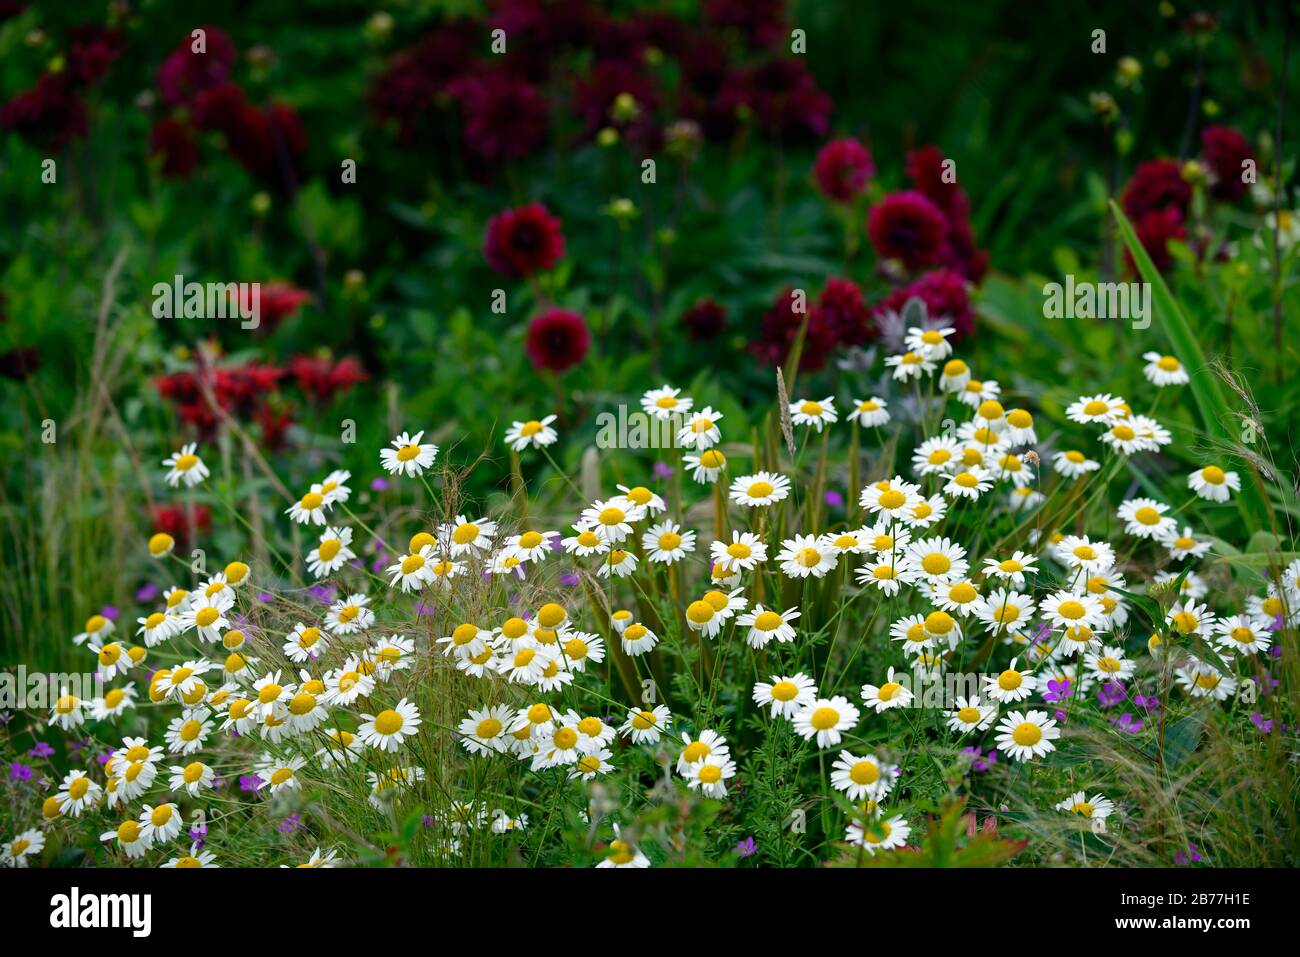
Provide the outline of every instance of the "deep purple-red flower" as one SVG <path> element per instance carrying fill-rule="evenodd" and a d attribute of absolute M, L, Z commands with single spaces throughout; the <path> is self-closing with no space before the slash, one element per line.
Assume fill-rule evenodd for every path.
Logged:
<path fill-rule="evenodd" d="M 534 153 L 545 143 L 547 132 L 547 100 L 535 86 L 502 70 L 495 70 L 464 77 L 449 85 L 448 90 L 459 102 L 464 120 L 462 137 L 465 148 L 471 157 L 490 163 L 517 161 Z"/>
<path fill-rule="evenodd" d="M 67 56 L 66 71 L 74 83 L 80 86 L 89 86 L 99 82 L 106 74 L 111 64 L 119 58 L 125 49 L 125 40 L 120 32 L 99 24 L 90 23 L 76 27 L 69 33 L 69 46 Z"/>
<path fill-rule="evenodd" d="M 1162 158 L 1150 160 L 1139 164 L 1122 194 L 1122 205 L 1129 218 L 1135 222 L 1151 211 L 1173 208 L 1179 213 L 1180 218 L 1186 215 L 1192 192 L 1190 184 L 1184 179 L 1180 165 L 1175 160 Z"/>
<path fill-rule="evenodd" d="M 841 202 L 849 202 L 864 191 L 876 168 L 870 150 L 855 138 L 847 137 L 828 142 L 817 154 L 814 166 L 814 177 L 821 192 L 830 199 Z"/>
<path fill-rule="evenodd" d="M 561 224 L 541 203 L 532 203 L 515 209 L 503 211 L 490 219 L 487 228 L 484 246 L 484 254 L 490 266 L 498 273 L 513 277 L 522 277 L 550 269 L 565 255 L 565 242 Z"/>
<path fill-rule="evenodd" d="M 17 94 L 0 108 L 0 128 L 14 131 L 36 147 L 58 151 L 75 137 L 84 136 L 86 131 L 86 115 L 83 102 L 64 74 L 47 73 L 42 76 L 35 87 Z"/>
<path fill-rule="evenodd" d="M 164 61 L 159 72 L 159 90 L 164 101 L 172 106 L 189 104 L 199 92 L 221 85 L 229 76 L 236 57 L 236 49 L 225 32 L 214 26 L 206 25 L 200 28 L 203 32 L 203 52 L 195 52 L 197 40 L 191 31 Z"/>
<path fill-rule="evenodd" d="M 725 309 L 721 304 L 710 298 L 703 298 L 684 311 L 681 317 L 681 324 L 686 328 L 688 337 L 691 341 L 700 342 L 711 340 L 722 334 L 726 327 L 727 317 Z"/>
<path fill-rule="evenodd" d="M 839 344 L 847 346 L 863 345 L 874 336 L 874 327 L 860 287 L 850 279 L 838 277 L 832 277 L 827 280 L 814 308 L 819 320 L 829 329 Z"/>
<path fill-rule="evenodd" d="M 1211 194 L 1216 198 L 1235 203 L 1246 193 L 1247 185 L 1242 178 L 1244 162 L 1254 159 L 1248 140 L 1237 130 L 1226 126 L 1210 126 L 1201 133 L 1202 155 L 1211 176 Z"/>
<path fill-rule="evenodd" d="M 198 153 L 192 132 L 186 124 L 174 119 L 164 118 L 155 123 L 151 133 L 151 154 L 162 158 L 161 174 L 167 178 L 186 179 L 193 173 L 198 159 Z"/>
<path fill-rule="evenodd" d="M 529 323 L 526 339 L 527 352 L 535 367 L 557 373 L 563 372 L 579 364 L 586 355 L 590 345 L 590 333 L 582 316 L 575 312 L 559 308 L 550 308 L 535 316 Z"/>
<path fill-rule="evenodd" d="M 916 189 L 889 194 L 872 208 L 869 215 L 867 231 L 878 256 L 882 259 L 895 259 L 901 261 L 908 270 L 914 270 L 938 263 L 943 255 L 948 229 L 943 212 L 929 199 Z"/>
<path fill-rule="evenodd" d="M 1187 233 L 1182 216 L 1176 208 L 1167 207 L 1147 212 L 1134 223 L 1134 230 L 1139 240 L 1158 270 L 1164 273 L 1172 264 L 1172 256 L 1168 250 L 1168 242 L 1173 239 L 1186 240 Z M 1131 272 L 1136 273 L 1136 266 L 1130 254 L 1126 250 L 1126 258 Z"/>
<path fill-rule="evenodd" d="M 749 348 L 762 362 L 771 365 L 785 365 L 806 318 L 807 323 L 800 355 L 799 369 L 811 371 L 822 368 L 829 353 L 836 345 L 835 334 L 818 310 L 796 295 L 794 289 L 785 289 L 761 318 L 758 338 L 750 343 Z"/>
<path fill-rule="evenodd" d="M 972 331 L 975 317 L 970 304 L 967 280 L 960 274 L 950 269 L 939 269 L 928 273 L 917 281 L 892 292 L 878 303 L 875 312 L 890 311 L 901 312 L 906 302 L 913 297 L 919 298 L 926 304 L 928 316 L 933 319 L 947 318 L 952 322 L 956 332 L 951 341 L 955 342 Z"/>

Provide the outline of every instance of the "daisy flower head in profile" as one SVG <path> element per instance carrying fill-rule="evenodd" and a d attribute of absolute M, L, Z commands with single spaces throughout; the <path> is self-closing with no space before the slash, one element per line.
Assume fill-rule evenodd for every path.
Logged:
<path fill-rule="evenodd" d="M 939 383 L 941 391 L 948 393 L 958 393 L 971 381 L 972 375 L 969 365 L 964 360 L 953 358 L 947 361 L 942 368 Z"/>
<path fill-rule="evenodd" d="M 338 599 L 332 604 L 326 615 L 326 627 L 331 633 L 346 636 L 368 630 L 375 622 L 375 612 L 368 607 L 371 598 L 363 593 L 354 593 Z"/>
<path fill-rule="evenodd" d="M 1128 415 L 1128 408 L 1123 399 L 1107 393 L 1081 397 L 1070 404 L 1066 411 L 1066 417 L 1077 424 L 1091 424 L 1112 425 Z"/>
<path fill-rule="evenodd" d="M 695 550 L 696 532 L 689 530 L 683 531 L 682 526 L 670 520 L 650 526 L 642 536 L 642 545 L 649 562 L 670 565 L 682 560 Z"/>
<path fill-rule="evenodd" d="M 807 399 L 790 402 L 789 411 L 793 425 L 810 426 L 820 433 L 824 425 L 832 424 L 838 421 L 837 411 L 834 407 L 834 396 L 827 396 L 819 401 Z"/>
<path fill-rule="evenodd" d="M 842 733 L 850 731 L 858 722 L 861 713 L 845 697 L 837 695 L 829 699 L 820 698 L 811 702 L 794 715 L 793 722 L 795 731 L 806 740 L 815 739 L 818 747 L 823 748 L 840 743 Z"/>
<path fill-rule="evenodd" d="M 890 666 L 885 682 L 878 686 L 873 684 L 864 684 L 861 689 L 861 698 L 866 706 L 873 709 L 878 714 L 890 709 L 909 706 L 913 699 L 913 694 L 910 688 L 896 680 L 895 669 Z"/>
<path fill-rule="evenodd" d="M 713 561 L 719 564 L 728 572 L 749 571 L 767 559 L 766 545 L 756 533 L 746 532 L 734 529 L 731 542 L 715 541 L 710 544 L 710 553 Z"/>
<path fill-rule="evenodd" d="M 797 535 L 793 538 L 782 541 L 782 550 L 777 554 L 776 559 L 780 564 L 781 571 L 787 578 L 801 579 L 808 577 L 821 578 L 837 566 L 838 553 L 834 546 L 828 546 L 825 536 L 807 535 Z"/>
<path fill-rule="evenodd" d="M 901 354 L 888 356 L 885 360 L 885 365 L 893 370 L 892 377 L 895 381 L 904 382 L 918 380 L 924 376 L 932 374 L 936 368 L 936 362 L 927 358 L 922 353 L 914 351 L 908 351 Z"/>
<path fill-rule="evenodd" d="M 539 562 L 552 553 L 561 537 L 560 531 L 544 531 L 528 530 L 505 540 L 505 552 L 517 558 L 522 562 Z"/>
<path fill-rule="evenodd" d="M 977 697 L 957 696 L 956 707 L 949 715 L 947 724 L 951 730 L 963 734 L 971 731 L 988 729 L 997 714 L 997 705 L 983 701 Z"/>
<path fill-rule="evenodd" d="M 413 435 L 403 432 L 396 436 L 388 447 L 383 448 L 380 453 L 381 466 L 391 474 L 412 477 L 420 476 L 434 464 L 438 451 L 437 445 L 430 443 L 420 443 L 425 431 L 421 430 Z"/>
<path fill-rule="evenodd" d="M 396 752 L 406 740 L 416 734 L 423 720 L 416 706 L 406 698 L 402 698 L 393 708 L 381 710 L 377 715 L 363 714 L 356 734 L 363 744 L 388 752 Z"/>
<path fill-rule="evenodd" d="M 104 832 L 100 836 L 101 842 L 115 842 L 119 849 L 126 853 L 128 858 L 136 858 L 143 857 L 149 848 L 149 841 L 138 821 L 134 819 L 129 818 L 124 821 L 114 830 Z"/>
<path fill-rule="evenodd" d="M 789 495 L 790 481 L 786 476 L 761 470 L 754 474 L 736 478 L 730 486 L 729 495 L 731 500 L 748 507 L 760 507 L 770 505 L 783 500 Z"/>
<path fill-rule="evenodd" d="M 432 546 L 425 545 L 418 552 L 402 556 L 398 561 L 386 568 L 385 573 L 390 576 L 389 588 L 400 586 L 402 592 L 418 591 L 430 583 L 432 578 L 432 568 L 435 558 Z"/>
<path fill-rule="evenodd" d="M 1067 478 L 1077 478 L 1100 469 L 1100 462 L 1090 459 L 1082 452 L 1076 449 L 1055 452 L 1053 459 L 1053 468 L 1060 474 Z"/>
<path fill-rule="evenodd" d="M 308 568 L 316 578 L 323 578 L 334 573 L 346 564 L 356 558 L 356 554 L 349 548 L 352 538 L 352 529 L 348 527 L 336 527 L 330 526 L 321 534 L 317 547 L 307 554 Z"/>
<path fill-rule="evenodd" d="M 846 841 L 862 848 L 872 855 L 880 851 L 896 849 L 905 845 L 910 834 L 910 826 L 902 816 L 896 815 L 889 818 L 864 819 L 849 824 L 846 833 Z"/>
<path fill-rule="evenodd" d="M 985 401 L 998 399 L 1001 395 L 1000 384 L 994 380 L 979 380 L 972 378 L 955 394 L 960 402 L 972 409 L 976 408 Z"/>
<path fill-rule="evenodd" d="M 722 414 L 713 410 L 711 406 L 706 406 L 701 410 L 687 416 L 685 423 L 678 431 L 676 437 L 678 444 L 685 448 L 701 451 L 711 448 L 721 440 L 721 433 L 717 423 L 723 418 Z"/>
<path fill-rule="evenodd" d="M 781 643 L 793 641 L 795 637 L 795 629 L 792 622 L 800 616 L 798 608 L 790 608 L 781 613 L 771 609 L 765 609 L 761 603 L 757 603 L 751 610 L 739 615 L 736 620 L 738 627 L 749 629 L 746 635 L 746 642 L 752 648 L 761 649 L 774 639 Z"/>
<path fill-rule="evenodd" d="M 623 724 L 619 726 L 619 731 L 629 736 L 634 744 L 657 744 L 666 729 L 671 728 L 672 714 L 665 705 L 656 705 L 649 709 L 630 709 Z"/>
<path fill-rule="evenodd" d="M 1053 741 L 1060 737 L 1060 730 L 1055 720 L 1049 717 L 1046 711 L 1031 710 L 1027 712 L 1013 711 L 1005 715 L 997 725 L 996 748 L 1015 761 L 1028 761 L 1054 751 L 1056 746 Z"/>
<path fill-rule="evenodd" d="M 1175 670 L 1175 676 L 1178 683 L 1186 693 L 1195 698 L 1209 698 L 1219 701 L 1226 700 L 1236 692 L 1238 683 L 1235 678 L 1222 672 L 1213 665 L 1189 655 L 1185 664 Z"/>
<path fill-rule="evenodd" d="M 558 440 L 558 434 L 551 424 L 557 417 L 554 413 L 540 420 L 514 421 L 505 434 L 505 442 L 514 452 L 519 452 L 529 447 L 543 448 L 551 445 Z"/>
<path fill-rule="evenodd" d="M 606 855 L 595 867 L 600 868 L 622 868 L 639 869 L 648 868 L 652 865 L 649 860 L 640 850 L 622 837 L 618 825 L 614 824 L 614 838 L 606 850 Z"/>
<path fill-rule="evenodd" d="M 658 637 L 656 633 L 640 622 L 630 622 L 620 631 L 620 641 L 621 647 L 625 654 L 634 657 L 644 654 L 652 650 L 658 644 Z"/>
<path fill-rule="evenodd" d="M 321 491 L 319 485 L 313 485 L 309 491 L 296 501 L 285 511 L 295 523 L 323 526 L 327 525 L 327 512 L 331 509 L 332 504 Z"/>
<path fill-rule="evenodd" d="M 666 503 L 662 497 L 644 485 L 630 487 L 620 484 L 616 487 L 637 511 L 640 519 L 647 516 L 654 517 L 665 511 L 667 507 Z"/>
<path fill-rule="evenodd" d="M 693 406 L 693 399 L 681 395 L 682 390 L 666 384 L 660 388 L 648 390 L 640 399 L 641 407 L 646 414 L 662 421 L 667 421 L 675 415 L 683 415 L 690 411 Z"/>
<path fill-rule="evenodd" d="M 741 596 L 741 588 L 736 588 L 728 592 L 711 590 L 705 593 L 703 597 L 687 606 L 685 614 L 688 626 L 693 630 L 698 631 L 706 638 L 713 638 L 730 618 L 747 607 L 748 601 Z"/>
<path fill-rule="evenodd" d="M 70 817 L 79 817 L 83 812 L 96 804 L 102 794 L 102 787 L 81 770 L 72 770 L 65 776 L 55 797 L 62 815 Z"/>
<path fill-rule="evenodd" d="M 683 457 L 683 466 L 691 472 L 693 480 L 700 484 L 711 484 L 717 481 L 722 471 L 726 466 L 726 457 L 719 449 L 711 448 L 696 454 L 688 454 Z"/>
<path fill-rule="evenodd" d="M 730 748 L 724 737 L 712 729 L 703 729 L 695 739 L 684 731 L 681 736 L 683 747 L 676 764 L 678 774 L 686 775 L 691 766 L 709 757 L 727 758 L 730 754 Z"/>
<path fill-rule="evenodd" d="M 1115 810 L 1114 802 L 1097 792 L 1090 798 L 1086 798 L 1086 792 L 1081 790 L 1073 793 L 1064 800 L 1054 805 L 1055 809 L 1088 818 L 1104 819 L 1110 816 Z"/>
<path fill-rule="evenodd" d="M 44 847 L 45 839 L 43 832 L 37 829 L 30 829 L 17 834 L 0 848 L 0 867 L 26 868 L 30 860 L 39 856 Z"/>
<path fill-rule="evenodd" d="M 1241 491 L 1240 477 L 1236 471 L 1226 471 L 1216 465 L 1209 465 L 1191 473 L 1188 478 L 1188 487 L 1201 499 L 1222 503 L 1228 501 L 1233 493 Z"/>
<path fill-rule="evenodd" d="M 207 467 L 197 453 L 197 443 L 188 443 L 161 464 L 169 469 L 165 479 L 169 486 L 176 487 L 182 482 L 189 488 L 196 486 L 205 480 L 210 474 Z"/>
<path fill-rule="evenodd" d="M 755 682 L 752 694 L 753 701 L 761 707 L 770 707 L 771 716 L 791 719 L 798 712 L 816 700 L 817 694 L 816 686 L 813 679 L 801 672 L 791 676 L 777 675 L 771 676 L 770 682 Z"/>
<path fill-rule="evenodd" d="M 1160 387 L 1186 384 L 1190 381 L 1189 376 L 1184 366 L 1176 357 L 1155 352 L 1148 352 L 1143 355 L 1146 364 L 1143 368 L 1143 374 L 1150 382 Z"/>
<path fill-rule="evenodd" d="M 943 360 L 952 354 L 952 347 L 947 338 L 957 332 L 953 326 L 942 328 L 933 328 L 909 327 L 904 342 L 907 349 L 923 356 L 929 360 Z"/>
<path fill-rule="evenodd" d="M 866 399 L 853 401 L 854 410 L 848 416 L 849 420 L 865 428 L 873 428 L 882 426 L 890 422 L 890 415 L 887 404 L 883 398 L 872 396 Z"/>
<path fill-rule="evenodd" d="M 878 802 L 891 791 L 895 782 L 895 766 L 872 754 L 857 756 L 844 749 L 832 765 L 831 786 L 844 793 L 849 800 L 856 802 L 866 799 Z"/>

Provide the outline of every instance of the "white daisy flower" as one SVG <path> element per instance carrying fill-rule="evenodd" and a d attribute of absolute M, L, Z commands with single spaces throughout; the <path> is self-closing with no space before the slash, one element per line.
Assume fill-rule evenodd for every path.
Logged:
<path fill-rule="evenodd" d="M 391 446 L 381 450 L 380 457 L 383 468 L 391 474 L 412 477 L 420 476 L 433 465 L 438 451 L 437 445 L 430 443 L 420 443 L 424 433 L 422 429 L 412 436 L 405 432 L 401 433 L 392 440 Z"/>
<path fill-rule="evenodd" d="M 681 395 L 681 390 L 665 385 L 660 388 L 647 391 L 641 398 L 640 403 L 643 410 L 649 415 L 662 421 L 668 421 L 675 415 L 684 415 L 693 407 L 693 399 Z"/>
<path fill-rule="evenodd" d="M 388 752 L 397 752 L 406 739 L 415 735 L 422 721 L 418 708 L 406 698 L 402 698 L 394 708 L 382 710 L 376 715 L 362 713 L 361 718 L 362 722 L 358 727 L 357 736 L 364 744 Z"/>
<path fill-rule="evenodd" d="M 750 647 L 757 649 L 763 648 L 773 639 L 782 643 L 793 641 L 795 636 L 795 630 L 792 622 L 800 616 L 798 608 L 791 608 L 782 612 L 766 609 L 760 604 L 755 604 L 751 610 L 738 616 L 736 622 L 738 627 L 750 629 L 745 638 Z"/>
<path fill-rule="evenodd" d="M 829 699 L 820 698 L 811 702 L 794 715 L 793 722 L 795 731 L 806 740 L 815 738 L 818 747 L 823 748 L 840 743 L 842 732 L 848 732 L 858 723 L 860 713 L 844 696 L 835 696 Z"/>
<path fill-rule="evenodd" d="M 866 399 L 853 401 L 854 411 L 849 414 L 848 419 L 865 428 L 878 427 L 887 424 L 890 420 L 887 404 L 884 400 L 876 396 L 872 396 Z"/>
<path fill-rule="evenodd" d="M 320 538 L 317 547 L 307 554 L 307 566 L 316 578 L 323 578 L 333 573 L 357 557 L 349 547 L 352 539 L 352 529 L 348 527 L 332 527 L 327 527 Z"/>
<path fill-rule="evenodd" d="M 789 719 L 817 698 L 817 690 L 815 684 L 810 677 L 801 672 L 791 676 L 771 676 L 771 682 L 755 682 L 752 694 L 753 701 L 761 707 L 770 706 L 771 716 Z"/>
<path fill-rule="evenodd" d="M 183 481 L 186 487 L 193 487 L 199 484 L 209 476 L 209 470 L 197 454 L 197 443 L 186 444 L 161 464 L 169 469 L 165 479 L 168 485 L 174 487 Z"/>
<path fill-rule="evenodd" d="M 790 417 L 793 424 L 814 427 L 819 434 L 824 425 L 834 423 L 839 420 L 835 409 L 833 396 L 828 396 L 819 401 L 805 399 L 790 403 L 789 408 Z"/>
<path fill-rule="evenodd" d="M 1160 387 L 1187 384 L 1190 380 L 1188 373 L 1179 360 L 1171 355 L 1166 355 L 1156 352 L 1146 352 L 1143 357 L 1147 364 L 1143 368 L 1143 375 L 1151 382 Z"/>
<path fill-rule="evenodd" d="M 869 683 L 861 686 L 861 698 L 866 706 L 873 709 L 878 714 L 890 709 L 909 706 L 913 699 L 913 694 L 910 689 L 896 680 L 894 667 L 889 667 L 887 675 L 887 680 L 879 686 Z"/>
<path fill-rule="evenodd" d="M 1042 756 L 1056 749 L 1052 742 L 1061 735 L 1056 720 L 1049 718 L 1045 711 L 1030 710 L 1026 713 L 1018 711 L 1008 712 L 997 725 L 996 745 L 999 750 L 1016 761 L 1025 761 Z"/>
<path fill-rule="evenodd" d="M 558 417 L 554 413 L 540 420 L 514 421 L 505 434 L 505 442 L 515 452 L 522 451 L 530 446 L 541 448 L 548 446 L 557 441 L 558 437 L 557 431 L 550 426 Z"/>
<path fill-rule="evenodd" d="M 748 507 L 758 507 L 770 505 L 783 500 L 789 495 L 790 483 L 786 476 L 765 471 L 760 471 L 752 475 L 738 477 L 731 484 L 729 494 L 731 500 Z"/>
<path fill-rule="evenodd" d="M 956 700 L 956 709 L 949 714 L 948 727 L 952 730 L 962 734 L 976 730 L 986 730 L 997 715 L 997 705 L 985 702 L 977 697 L 958 696 Z"/>

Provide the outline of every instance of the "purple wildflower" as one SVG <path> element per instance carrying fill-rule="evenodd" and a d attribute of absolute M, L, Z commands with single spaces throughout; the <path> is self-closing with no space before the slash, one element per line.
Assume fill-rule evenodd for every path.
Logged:
<path fill-rule="evenodd" d="M 54 748 L 44 741 L 40 741 L 26 753 L 31 757 L 36 758 L 43 758 L 48 757 L 54 754 Z"/>
<path fill-rule="evenodd" d="M 1174 861 L 1177 866 L 1185 866 L 1191 863 L 1200 863 L 1203 859 L 1199 852 L 1197 845 L 1193 843 L 1189 843 L 1186 851 L 1179 851 L 1174 854 Z"/>
<path fill-rule="evenodd" d="M 116 606 L 110 605 L 106 605 L 101 609 L 100 614 L 104 617 L 115 621 L 120 615 L 120 611 Z"/>
<path fill-rule="evenodd" d="M 1074 692 L 1072 685 L 1072 680 L 1068 677 L 1060 677 L 1062 678 L 1049 680 L 1047 685 L 1048 689 L 1044 694 L 1044 700 L 1049 703 L 1054 703 L 1062 701 L 1072 696 Z"/>
<path fill-rule="evenodd" d="M 1099 690 L 1097 697 L 1102 707 L 1112 707 L 1124 701 L 1127 697 L 1123 684 L 1114 681 L 1105 683 Z"/>
<path fill-rule="evenodd" d="M 25 764 L 15 761 L 10 764 L 10 780 L 17 782 L 25 782 L 31 779 L 32 775 L 32 771 L 31 767 Z"/>
<path fill-rule="evenodd" d="M 378 492 L 382 492 L 388 490 L 390 484 L 388 480 L 382 477 L 377 477 L 371 481 L 370 486 L 371 490 Z"/>
<path fill-rule="evenodd" d="M 1119 732 L 1134 734 L 1141 732 L 1144 726 L 1144 722 L 1131 716 L 1129 712 L 1124 712 L 1118 719 L 1111 719 L 1111 722 Z"/>
<path fill-rule="evenodd" d="M 753 836 L 750 836 L 739 842 L 735 847 L 734 851 L 740 858 L 746 858 L 754 855 L 757 851 L 757 846 Z"/>
<path fill-rule="evenodd" d="M 653 467 L 653 472 L 656 477 L 666 479 L 672 476 L 674 471 L 672 467 L 663 462 L 656 462 Z"/>
<path fill-rule="evenodd" d="M 824 494 L 824 499 L 827 505 L 834 508 L 839 508 L 844 506 L 845 500 L 842 494 L 836 490 L 827 490 Z"/>
<path fill-rule="evenodd" d="M 1250 720 L 1261 733 L 1267 735 L 1272 733 L 1275 723 L 1273 719 L 1266 719 L 1261 712 L 1256 712 L 1251 715 Z"/>
<path fill-rule="evenodd" d="M 160 591 L 159 587 L 153 583 L 146 583 L 139 588 L 135 594 L 135 600 L 139 603 L 143 604 L 151 602 L 159 595 Z"/>

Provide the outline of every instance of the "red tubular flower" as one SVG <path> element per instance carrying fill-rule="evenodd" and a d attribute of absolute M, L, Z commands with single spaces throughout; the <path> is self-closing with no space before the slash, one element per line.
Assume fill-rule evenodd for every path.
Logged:
<path fill-rule="evenodd" d="M 871 209 L 866 230 L 880 259 L 897 259 L 910 271 L 938 263 L 944 253 L 948 230 L 944 214 L 931 200 L 917 190 L 908 190 L 888 195 Z"/>
<path fill-rule="evenodd" d="M 1211 193 L 1215 198 L 1234 203 L 1245 195 L 1247 186 L 1242 177 L 1244 163 L 1254 158 L 1250 145 L 1244 136 L 1236 129 L 1224 126 L 1212 126 L 1205 129 L 1201 135 L 1203 160 L 1211 175 Z"/>
<path fill-rule="evenodd" d="M 709 297 L 698 301 L 683 313 L 680 320 L 682 325 L 686 328 L 688 336 L 692 341 L 699 342 L 709 341 L 724 333 L 727 323 L 727 315 L 724 307 Z"/>
<path fill-rule="evenodd" d="M 198 152 L 190 128 L 180 121 L 166 118 L 156 122 L 151 132 L 151 154 L 162 157 L 161 174 L 167 178 L 186 179 L 191 176 L 197 164 Z"/>
<path fill-rule="evenodd" d="M 535 367 L 558 373 L 568 370 L 581 362 L 587 353 L 590 343 L 590 333 L 581 315 L 573 311 L 557 308 L 550 308 L 534 317 L 528 325 L 526 344 L 527 351 Z"/>
<path fill-rule="evenodd" d="M 874 330 L 868 309 L 865 304 L 861 288 L 848 278 L 830 277 L 818 299 L 815 309 L 821 323 L 829 329 L 839 344 L 847 346 L 861 346 L 874 337 Z"/>
<path fill-rule="evenodd" d="M 870 151 L 855 138 L 845 137 L 828 143 L 818 152 L 814 165 L 814 177 L 821 192 L 830 199 L 840 202 L 848 202 L 862 193 L 876 170 Z"/>
<path fill-rule="evenodd" d="M 907 286 L 897 289 L 880 301 L 874 311 L 878 313 L 888 310 L 900 313 L 905 303 L 914 296 L 920 298 L 927 305 L 927 315 L 936 319 L 945 317 L 951 320 L 956 331 L 951 341 L 956 342 L 973 331 L 975 316 L 970 304 L 967 280 L 960 274 L 950 269 L 940 269 L 928 273 L 919 280 Z"/>
<path fill-rule="evenodd" d="M 1122 194 L 1122 205 L 1129 218 L 1135 222 L 1151 211 L 1173 207 L 1182 219 L 1186 214 L 1192 193 L 1191 185 L 1183 178 L 1180 166 L 1176 160 L 1162 158 L 1147 161 L 1139 164 Z"/>
<path fill-rule="evenodd" d="M 200 28 L 204 31 L 204 53 L 194 52 L 195 39 L 192 33 L 185 36 L 175 50 L 164 60 L 159 73 L 159 88 L 163 101 L 173 106 L 190 104 L 198 93 L 219 86 L 227 80 L 236 57 L 236 49 L 226 34 L 217 27 L 206 25 Z"/>
<path fill-rule="evenodd" d="M 262 444 L 268 451 L 279 451 L 286 447 L 288 428 L 294 424 L 292 405 L 278 412 L 268 403 L 263 403 L 255 410 L 254 417 L 260 428 Z"/>
<path fill-rule="evenodd" d="M 795 310 L 796 301 L 793 289 L 787 289 L 780 294 L 761 319 L 758 339 L 752 342 L 749 348 L 763 363 L 771 365 L 785 365 L 801 327 L 807 318 L 807 326 L 800 355 L 800 369 L 810 371 L 822 368 L 828 354 L 836 346 L 836 335 L 816 308 L 810 309 L 807 314 Z"/>
<path fill-rule="evenodd" d="M 503 211 L 490 219 L 487 227 L 484 246 L 484 254 L 491 268 L 500 274 L 513 277 L 523 277 L 552 268 L 565 254 L 565 242 L 560 221 L 556 218 L 540 203 L 532 203 L 515 209 Z"/>
<path fill-rule="evenodd" d="M 369 378 L 358 360 L 353 357 L 346 357 L 336 363 L 327 358 L 319 358 L 303 355 L 290 360 L 288 370 L 295 378 L 299 387 L 312 401 L 323 404 L 330 402 L 336 395 Z"/>

